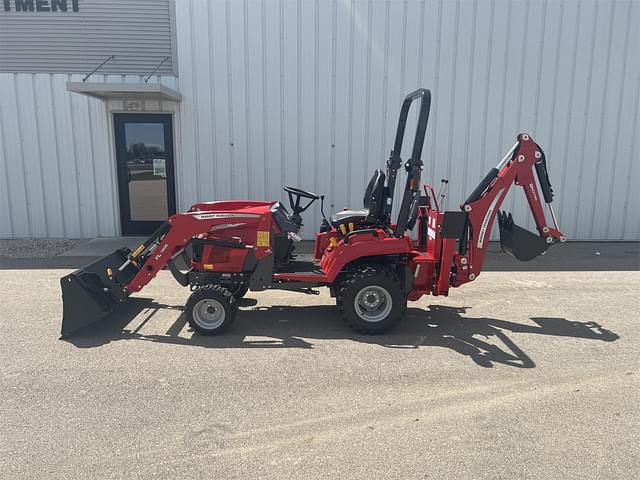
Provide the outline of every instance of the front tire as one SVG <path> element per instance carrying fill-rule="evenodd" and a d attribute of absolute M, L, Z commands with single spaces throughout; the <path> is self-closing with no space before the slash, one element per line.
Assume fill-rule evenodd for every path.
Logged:
<path fill-rule="evenodd" d="M 400 282 L 393 273 L 379 266 L 368 266 L 360 270 L 349 273 L 337 292 L 337 305 L 342 319 L 355 331 L 366 334 L 381 334 L 391 329 L 404 317 L 407 303 L 406 296 Z"/>
<path fill-rule="evenodd" d="M 235 303 L 235 299 L 229 290 L 218 285 L 205 285 L 195 290 L 189 298 L 186 304 L 185 310 L 187 321 L 193 330 L 204 335 L 215 335 L 224 332 L 232 323 L 235 318 L 237 307 Z"/>

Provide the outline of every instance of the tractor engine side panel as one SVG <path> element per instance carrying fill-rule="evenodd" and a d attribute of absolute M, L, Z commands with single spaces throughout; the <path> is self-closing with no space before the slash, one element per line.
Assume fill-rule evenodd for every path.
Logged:
<path fill-rule="evenodd" d="M 233 248 L 215 245 L 203 245 L 194 248 L 193 252 L 192 267 L 196 270 L 206 272 L 206 271 L 229 272 L 242 272 L 249 250 L 246 248 Z"/>
<path fill-rule="evenodd" d="M 193 239 L 192 244 L 193 249 L 192 266 L 194 270 L 204 272 L 221 272 L 236 273 L 246 271 L 250 264 L 252 268 L 254 263 L 247 260 L 250 253 L 255 260 L 272 254 L 271 244 L 273 235 L 271 215 L 263 215 L 256 221 L 246 221 L 240 218 L 236 221 L 232 221 L 213 227 L 209 233 Z"/>

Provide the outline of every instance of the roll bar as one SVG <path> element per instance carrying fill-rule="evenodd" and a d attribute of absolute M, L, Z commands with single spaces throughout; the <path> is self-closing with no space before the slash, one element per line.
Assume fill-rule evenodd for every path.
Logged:
<path fill-rule="evenodd" d="M 427 89 L 421 88 L 405 96 L 401 109 L 393 149 L 387 162 L 387 184 L 385 188 L 385 196 L 384 217 L 389 219 L 392 211 L 395 185 L 398 170 L 402 164 L 401 153 L 408 115 L 411 104 L 416 100 L 421 100 L 417 124 L 411 156 L 405 164 L 405 168 L 407 172 L 407 180 L 398 217 L 397 224 L 393 235 L 400 238 L 406 230 L 412 205 L 420 194 L 420 177 L 423 164 L 421 157 L 431 103 L 431 92 Z"/>

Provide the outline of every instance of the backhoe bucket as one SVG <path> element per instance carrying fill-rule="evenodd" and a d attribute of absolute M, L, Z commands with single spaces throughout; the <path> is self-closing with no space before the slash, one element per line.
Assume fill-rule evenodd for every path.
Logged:
<path fill-rule="evenodd" d="M 503 211 L 498 214 L 501 247 L 504 252 L 509 254 L 521 261 L 529 261 L 546 251 L 550 244 L 547 243 L 544 238 L 529 231 L 515 224 L 511 213 L 507 213 Z"/>
<path fill-rule="evenodd" d="M 61 334 L 62 338 L 67 337 L 78 330 L 101 319 L 127 298 L 127 291 L 120 285 L 126 283 L 122 281 L 125 277 L 130 278 L 136 268 L 130 265 L 121 272 L 117 269 L 125 262 L 130 252 L 128 248 L 118 250 L 83 268 L 61 278 L 61 283 L 63 303 L 63 316 Z"/>

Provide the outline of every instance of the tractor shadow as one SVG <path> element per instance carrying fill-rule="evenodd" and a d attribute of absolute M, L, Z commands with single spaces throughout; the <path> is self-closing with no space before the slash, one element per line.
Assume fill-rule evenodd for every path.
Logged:
<path fill-rule="evenodd" d="M 317 306 L 284 306 L 256 307 L 256 300 L 244 299 L 239 302 L 240 310 L 234 323 L 223 335 L 210 337 L 193 333 L 187 324 L 181 306 L 164 305 L 145 298 L 135 298 L 98 324 L 87 327 L 66 340 L 79 348 L 90 348 L 122 340 L 137 340 L 205 348 L 290 348 L 313 349 L 313 340 L 347 340 L 397 349 L 418 349 L 422 347 L 440 347 L 447 348 L 467 357 L 480 367 L 491 368 L 495 363 L 520 368 L 535 368 L 535 363 L 525 351 L 517 345 L 510 335 L 522 333 L 613 342 L 619 338 L 617 334 L 594 322 L 583 322 L 554 317 L 530 317 L 531 323 L 518 323 L 500 319 L 466 316 L 469 307 L 457 307 L 430 305 L 427 310 L 410 307 L 403 321 L 391 333 L 375 336 L 363 335 L 352 331 L 340 321 L 335 307 L 327 305 Z M 176 317 L 163 334 L 142 332 L 150 330 L 159 330 L 153 323 L 154 316 L 161 311 Z"/>

